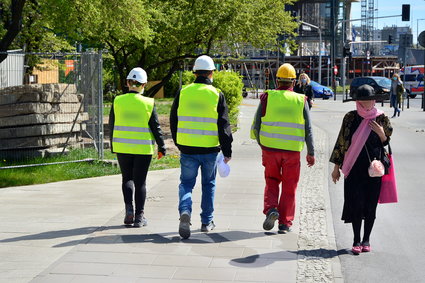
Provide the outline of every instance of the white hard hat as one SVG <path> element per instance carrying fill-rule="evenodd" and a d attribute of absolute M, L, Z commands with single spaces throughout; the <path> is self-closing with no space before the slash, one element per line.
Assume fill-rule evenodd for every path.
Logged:
<path fill-rule="evenodd" d="M 131 70 L 127 77 L 127 80 L 134 80 L 142 84 L 147 83 L 147 75 L 146 71 L 139 67 L 136 67 Z"/>
<path fill-rule="evenodd" d="M 202 55 L 195 60 L 195 63 L 193 67 L 193 71 L 204 70 L 211 71 L 216 69 L 213 61 L 212 58 L 206 55 Z"/>

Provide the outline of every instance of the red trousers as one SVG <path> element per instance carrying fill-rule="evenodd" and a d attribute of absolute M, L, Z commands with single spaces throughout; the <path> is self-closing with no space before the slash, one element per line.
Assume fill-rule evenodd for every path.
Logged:
<path fill-rule="evenodd" d="M 262 150 L 262 163 L 265 168 L 265 178 L 266 184 L 264 194 L 264 208 L 263 213 L 266 214 L 272 208 L 277 208 L 279 212 L 279 224 L 284 224 L 290 227 L 294 218 L 295 210 L 295 195 L 300 173 L 300 152 L 292 151 L 281 151 L 283 152 Z M 282 188 L 280 192 L 280 183 L 282 183 Z"/>

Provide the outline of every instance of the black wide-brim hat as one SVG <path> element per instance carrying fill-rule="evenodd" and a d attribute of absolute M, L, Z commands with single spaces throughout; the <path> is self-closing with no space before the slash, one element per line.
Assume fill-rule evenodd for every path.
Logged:
<path fill-rule="evenodd" d="M 372 86 L 365 84 L 364 84 L 360 86 L 352 93 L 352 98 L 344 101 L 344 102 L 362 100 L 371 100 L 382 101 L 388 98 L 385 95 L 381 94 L 376 94 L 375 90 Z"/>

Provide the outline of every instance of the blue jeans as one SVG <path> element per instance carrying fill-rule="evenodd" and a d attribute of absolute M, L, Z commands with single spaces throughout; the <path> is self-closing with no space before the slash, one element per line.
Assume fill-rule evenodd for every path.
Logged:
<path fill-rule="evenodd" d="M 208 224 L 213 220 L 214 202 L 214 197 L 216 186 L 216 173 L 217 169 L 216 160 L 218 153 L 202 154 L 185 154 L 181 153 L 180 162 L 181 166 L 181 170 L 179 190 L 179 210 L 180 214 L 185 211 L 189 212 L 191 215 L 192 209 L 192 191 L 195 185 L 199 167 L 201 167 L 202 193 L 201 207 L 202 211 L 200 215 L 202 224 Z"/>
<path fill-rule="evenodd" d="M 396 114 L 400 112 L 400 109 L 398 107 L 399 101 L 398 103 L 397 95 L 391 95 L 390 98 L 390 105 L 394 108 L 394 112 L 393 116 L 397 115 Z"/>

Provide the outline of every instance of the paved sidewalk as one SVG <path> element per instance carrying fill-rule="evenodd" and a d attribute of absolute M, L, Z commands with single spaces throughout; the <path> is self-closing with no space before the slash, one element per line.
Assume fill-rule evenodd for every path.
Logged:
<path fill-rule="evenodd" d="M 216 194 L 214 220 L 217 226 L 211 233 L 200 233 L 200 192 L 199 181 L 194 191 L 194 201 L 192 219 L 192 236 L 187 240 L 181 240 L 178 234 L 177 188 L 179 181 L 179 169 L 150 172 L 148 176 L 148 197 L 145 212 L 149 222 L 147 228 L 127 228 L 122 225 L 124 212 L 120 187 L 120 176 L 113 176 L 7 189 L 0 189 L 0 282 L 99 282 L 333 282 L 342 282 L 341 270 L 335 248 L 334 233 L 329 211 L 327 145 L 327 138 L 323 131 L 316 129 L 317 164 L 312 168 L 306 168 L 305 153 L 302 153 L 302 173 L 297 196 L 297 208 L 293 231 L 282 235 L 277 233 L 277 227 L 271 232 L 262 231 L 263 216 L 262 211 L 264 182 L 260 147 L 248 137 L 250 126 L 258 101 L 246 99 L 241 107 L 241 126 L 235 137 L 233 158 L 230 163 L 232 175 L 223 179 L 219 177 Z"/>

